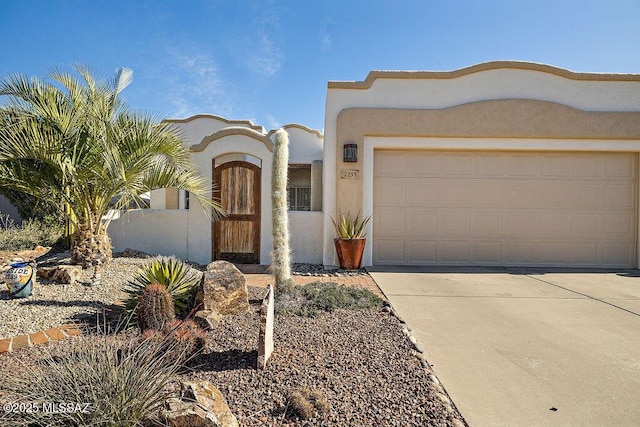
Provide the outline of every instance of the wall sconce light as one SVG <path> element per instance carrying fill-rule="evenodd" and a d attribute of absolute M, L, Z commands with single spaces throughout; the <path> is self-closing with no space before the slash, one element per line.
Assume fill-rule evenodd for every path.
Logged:
<path fill-rule="evenodd" d="M 343 149 L 343 161 L 346 162 L 357 162 L 357 144 L 344 144 Z"/>

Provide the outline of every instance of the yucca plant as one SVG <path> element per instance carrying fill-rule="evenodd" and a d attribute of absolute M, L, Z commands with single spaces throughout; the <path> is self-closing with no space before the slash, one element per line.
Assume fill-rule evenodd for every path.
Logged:
<path fill-rule="evenodd" d="M 196 290 L 201 280 L 201 275 L 195 270 L 183 262 L 173 257 L 157 257 L 142 265 L 133 279 L 124 290 L 129 296 L 126 301 L 126 307 L 129 312 L 134 312 L 140 296 L 145 288 L 155 283 L 162 285 L 167 288 L 173 298 L 175 313 L 179 315 L 185 314 L 190 310 L 194 300 Z"/>
<path fill-rule="evenodd" d="M 336 231 L 338 238 L 343 239 L 355 239 L 365 237 L 364 229 L 370 220 L 372 216 L 362 217 L 359 211 L 355 218 L 352 218 L 350 213 L 346 216 L 341 213 L 339 219 L 339 224 L 332 216 L 331 219 Z"/>

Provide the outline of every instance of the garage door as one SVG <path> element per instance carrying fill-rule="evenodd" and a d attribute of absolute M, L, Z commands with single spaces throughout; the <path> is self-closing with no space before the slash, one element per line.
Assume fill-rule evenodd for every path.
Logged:
<path fill-rule="evenodd" d="M 373 264 L 503 265 L 546 266 L 633 267 L 635 258 L 636 215 L 635 214 L 636 155 L 623 153 L 549 153 L 399 151 L 375 150 L 374 157 Z"/>

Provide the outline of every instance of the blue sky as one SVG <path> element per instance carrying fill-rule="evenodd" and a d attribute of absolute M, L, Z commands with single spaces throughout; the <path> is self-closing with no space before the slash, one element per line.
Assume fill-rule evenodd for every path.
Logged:
<path fill-rule="evenodd" d="M 86 63 L 102 76 L 110 76 L 120 65 L 134 69 L 134 83 L 123 93 L 131 108 L 152 112 L 164 117 L 180 118 L 199 113 L 212 113 L 235 119 L 249 119 L 270 129 L 289 123 L 299 123 L 322 130 L 328 80 L 363 80 L 370 70 L 451 70 L 487 61 L 509 59 L 541 62 L 578 71 L 640 73 L 640 0 L 537 0 L 465 0 L 373 0 L 225 1 L 211 0 L 157 1 L 129 0 L 0 0 L 0 76 L 16 72 L 43 77 L 52 67 L 68 67 L 72 63 Z"/>

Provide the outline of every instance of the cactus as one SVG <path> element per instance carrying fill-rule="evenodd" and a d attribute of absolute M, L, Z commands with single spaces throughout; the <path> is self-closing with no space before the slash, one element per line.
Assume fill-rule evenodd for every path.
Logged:
<path fill-rule="evenodd" d="M 175 317 L 173 299 L 166 287 L 160 284 L 155 283 L 146 287 L 139 297 L 136 311 L 138 324 L 141 331 L 145 331 L 150 329 L 159 331 L 169 326 Z"/>
<path fill-rule="evenodd" d="M 289 141 L 287 132 L 282 128 L 275 133 L 275 141 L 273 154 L 272 175 L 272 228 L 273 246 L 272 259 L 270 270 L 275 277 L 276 285 L 276 289 L 292 283 L 291 275 L 288 220 L 287 191 L 287 180 L 289 148 L 288 147 Z"/>
<path fill-rule="evenodd" d="M 175 319 L 162 330 L 156 330 L 148 329 L 140 335 L 139 340 L 141 342 L 147 341 L 156 343 L 159 349 L 158 356 L 174 360 L 179 359 L 183 362 L 189 361 L 204 348 L 206 334 L 194 321 L 190 320 L 180 321 Z"/>
<path fill-rule="evenodd" d="M 174 321 L 171 326 L 170 332 L 175 340 L 178 342 L 178 347 L 184 351 L 184 357 L 189 359 L 202 350 L 205 344 L 205 332 L 192 320 L 186 320 L 182 321 Z"/>

